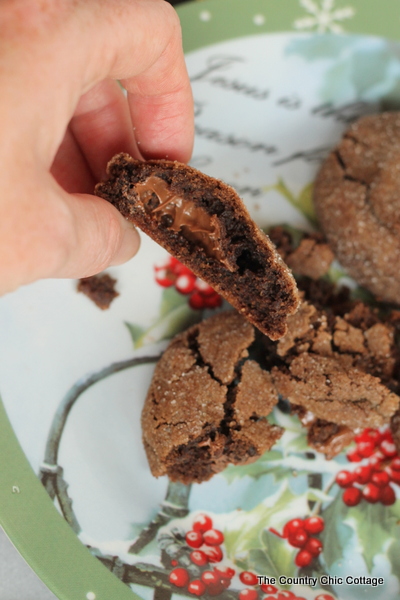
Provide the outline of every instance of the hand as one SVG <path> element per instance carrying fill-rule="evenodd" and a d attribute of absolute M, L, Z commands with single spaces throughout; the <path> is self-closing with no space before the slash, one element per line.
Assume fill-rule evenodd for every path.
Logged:
<path fill-rule="evenodd" d="M 187 161 L 190 157 L 193 140 L 193 102 L 182 51 L 179 20 L 173 8 L 163 0 L 7 0 L 2 0 L 0 8 L 0 106 L 1 124 L 0 158 L 1 180 L 0 209 L 0 294 L 40 278 L 57 277 L 79 278 L 99 272 L 108 266 L 122 263 L 135 254 L 139 244 L 138 234 L 109 203 L 92 195 L 95 183 L 104 178 L 106 163 L 116 152 L 125 151 L 138 158 L 166 158 Z M 121 81 L 127 92 L 126 97 L 117 81 Z"/>

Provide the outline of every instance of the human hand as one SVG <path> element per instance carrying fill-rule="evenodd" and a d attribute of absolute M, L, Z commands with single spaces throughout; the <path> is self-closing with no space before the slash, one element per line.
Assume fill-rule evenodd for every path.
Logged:
<path fill-rule="evenodd" d="M 187 161 L 190 157 L 193 140 L 193 102 L 182 51 L 179 21 L 173 8 L 163 0 L 6 0 L 0 5 L 0 112 L 2 125 L 0 147 L 1 190 L 0 203 L 0 295 L 39 278 L 58 277 L 79 278 L 99 272 L 108 266 L 122 263 L 135 254 L 139 244 L 138 234 L 110 203 L 92 195 L 95 183 L 104 177 L 106 162 L 117 152 L 125 151 L 137 158 L 166 158 Z M 121 80 L 127 91 L 126 98 L 116 80 Z"/>

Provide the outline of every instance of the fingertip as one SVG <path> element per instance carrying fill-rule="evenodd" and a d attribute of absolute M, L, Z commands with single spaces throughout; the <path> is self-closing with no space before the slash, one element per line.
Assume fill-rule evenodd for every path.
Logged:
<path fill-rule="evenodd" d="M 110 261 L 109 266 L 118 266 L 128 261 L 136 255 L 140 246 L 140 236 L 134 225 L 127 221 L 124 220 L 123 231 L 120 244 Z"/>

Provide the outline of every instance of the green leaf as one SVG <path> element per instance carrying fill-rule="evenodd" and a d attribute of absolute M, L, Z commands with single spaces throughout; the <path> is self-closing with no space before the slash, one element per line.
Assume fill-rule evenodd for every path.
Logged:
<path fill-rule="evenodd" d="M 400 571 L 400 539 L 395 539 L 397 540 L 393 540 L 389 547 L 387 552 L 387 556 L 392 566 L 392 573 L 399 577 Z"/>
<path fill-rule="evenodd" d="M 187 296 L 179 293 L 175 288 L 176 287 L 171 286 L 163 290 L 160 309 L 160 317 L 163 317 L 177 308 L 184 305 L 187 305 Z"/>
<path fill-rule="evenodd" d="M 266 186 L 262 189 L 266 192 L 274 190 L 286 198 L 288 202 L 302 213 L 304 217 L 308 220 L 313 229 L 317 227 L 317 222 L 313 202 L 313 184 L 312 182 L 304 186 L 297 197 L 294 194 L 288 187 L 283 179 L 279 178 L 276 184 L 270 186 Z"/>
<path fill-rule="evenodd" d="M 228 520 L 224 529 L 225 545 L 228 557 L 234 561 L 243 563 L 249 560 L 251 550 L 264 548 L 265 542 L 263 531 L 272 527 L 280 531 L 286 522 L 292 518 L 306 516 L 309 512 L 309 500 L 330 499 L 318 490 L 310 489 L 303 494 L 296 495 L 290 489 L 286 480 L 279 490 L 267 498 L 253 509 L 249 511 L 236 513 L 234 518 Z"/>
<path fill-rule="evenodd" d="M 289 547 L 287 541 L 280 538 L 268 531 L 264 531 L 262 538 L 264 546 L 262 549 L 256 549 L 250 550 L 247 565 L 247 569 L 269 577 L 275 577 L 278 581 L 281 574 L 289 577 L 293 576 L 297 569 L 294 562 L 294 557 L 295 553 L 294 549 Z"/>
<path fill-rule="evenodd" d="M 344 523 L 345 517 L 349 509 L 342 501 L 342 496 L 340 493 L 326 509 L 321 512 L 321 515 L 324 519 L 325 527 L 321 535 L 321 539 L 324 548 L 323 553 L 323 559 L 329 569 L 334 563 L 343 558 L 343 550 L 351 536 L 351 528 Z"/>
<path fill-rule="evenodd" d="M 144 334 L 146 330 L 142 327 L 132 323 L 127 322 L 123 323 L 126 325 L 131 336 L 134 348 L 137 348 L 141 338 Z"/>

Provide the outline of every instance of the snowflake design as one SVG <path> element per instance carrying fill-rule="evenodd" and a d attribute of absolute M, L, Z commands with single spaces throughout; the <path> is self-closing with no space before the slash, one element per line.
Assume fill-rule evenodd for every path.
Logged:
<path fill-rule="evenodd" d="M 294 23 L 295 29 L 315 29 L 319 33 L 331 32 L 334 33 L 342 33 L 343 29 L 341 25 L 336 22 L 354 17 L 355 12 L 354 8 L 350 6 L 334 9 L 335 0 L 307 0 L 300 0 L 300 4 L 310 16 L 298 19 Z"/>

